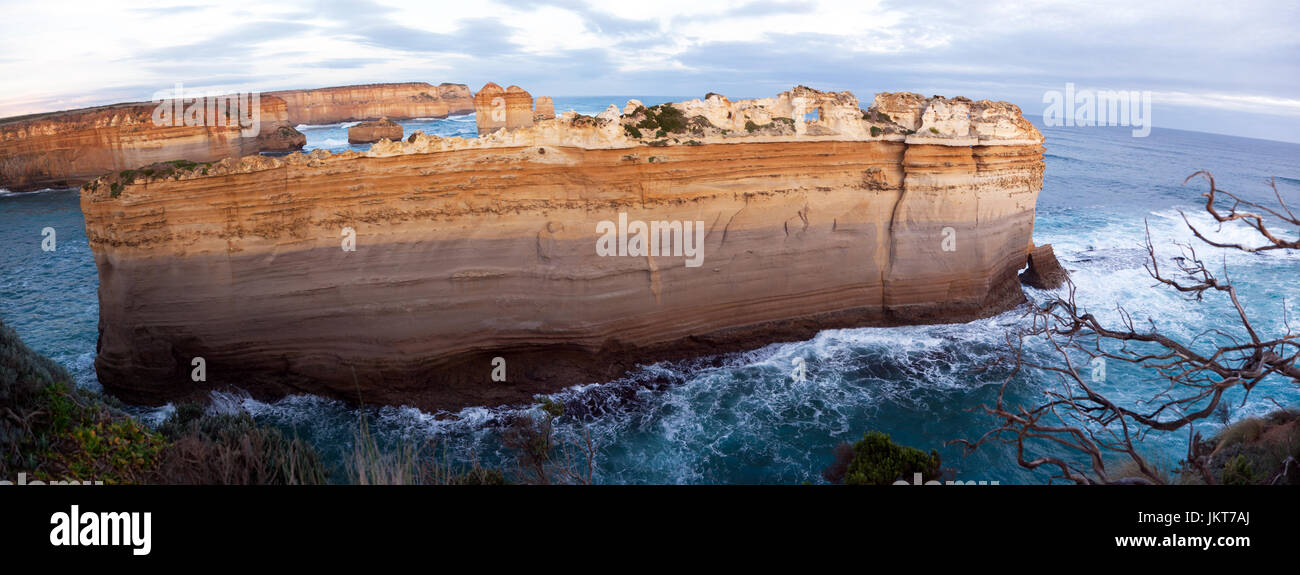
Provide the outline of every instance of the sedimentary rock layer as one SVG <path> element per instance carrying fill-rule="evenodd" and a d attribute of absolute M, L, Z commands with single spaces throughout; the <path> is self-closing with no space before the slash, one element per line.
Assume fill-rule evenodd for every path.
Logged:
<path fill-rule="evenodd" d="M 473 111 L 473 99 L 466 85 L 445 83 L 435 86 L 425 82 L 356 85 L 306 90 L 279 91 L 268 93 L 287 102 L 289 121 L 295 124 L 329 124 L 352 121 L 374 120 L 384 117 L 399 119 L 424 118 L 439 118 Z"/>
<path fill-rule="evenodd" d="M 201 125 L 173 125 L 169 118 L 159 126 L 154 118 L 161 102 L 130 103 L 0 120 L 0 187 L 15 191 L 27 191 L 48 187 L 76 186 L 109 172 L 174 160 L 205 162 L 263 152 L 285 152 L 302 149 L 306 138 L 289 124 L 284 100 L 263 95 L 258 104 L 260 125 L 256 131 L 242 127 L 236 119 L 226 126 Z"/>
<path fill-rule="evenodd" d="M 990 131 L 981 123 L 1020 117 L 1009 104 L 942 100 L 943 107 L 964 106 L 994 119 L 960 123 L 915 119 L 927 138 L 840 93 L 812 93 L 783 100 L 679 103 L 677 110 L 712 109 L 721 120 L 768 115 L 768 129 L 737 130 L 699 122 L 652 142 L 629 136 L 627 125 L 677 128 L 664 108 L 598 118 L 571 115 L 467 141 L 415 134 L 407 141 L 376 144 L 369 152 L 256 157 L 214 164 L 206 175 L 195 172 L 137 181 L 115 198 L 101 186 L 82 194 L 87 231 L 100 273 L 100 345 L 95 367 L 105 388 L 134 402 L 158 402 L 227 385 L 271 395 L 302 391 L 368 402 L 407 403 L 430 409 L 515 402 L 571 385 L 610 380 L 641 362 L 725 352 L 811 336 L 823 328 L 967 320 L 996 313 L 1024 301 L 1016 278 L 1030 248 L 1035 201 L 1043 174 L 1041 138 L 1027 123 L 1016 133 Z M 685 250 L 675 253 L 676 237 L 645 256 L 633 244 L 636 222 L 683 225 Z M 822 118 L 785 135 L 780 106 L 789 114 L 820 105 Z M 630 238 L 614 237 L 613 255 L 599 255 L 612 227 Z M 194 358 L 203 358 L 206 381 L 193 382 Z"/>

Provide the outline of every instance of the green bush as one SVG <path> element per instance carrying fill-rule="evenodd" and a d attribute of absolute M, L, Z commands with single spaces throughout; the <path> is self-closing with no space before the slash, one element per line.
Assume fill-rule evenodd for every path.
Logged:
<path fill-rule="evenodd" d="M 24 471 L 39 480 L 72 480 L 129 483 L 142 481 L 153 469 L 164 443 L 161 437 L 92 392 L 74 386 L 72 377 L 61 365 L 29 349 L 12 329 L 0 323 L 0 402 L 4 415 L 0 420 L 0 477 L 12 478 Z"/>
<path fill-rule="evenodd" d="M 657 133 L 660 139 L 670 133 L 678 133 L 686 130 L 686 119 L 683 113 L 671 104 L 662 104 L 648 108 L 640 106 L 632 115 L 642 115 L 642 119 L 634 126 L 639 129 Z"/>
<path fill-rule="evenodd" d="M 885 432 L 872 431 L 864 434 L 863 439 L 851 445 L 847 443 L 841 444 L 836 450 L 836 462 L 822 474 L 828 481 L 850 485 L 889 485 L 900 479 L 911 481 L 914 473 L 921 473 L 923 481 L 937 480 L 940 476 L 940 459 L 936 450 L 927 454 L 915 448 L 895 444 Z"/>
<path fill-rule="evenodd" d="M 1258 482 L 1259 478 L 1254 471 L 1253 466 L 1249 460 L 1243 454 L 1239 454 L 1228 461 L 1222 473 L 1222 483 L 1225 485 L 1252 485 Z"/>

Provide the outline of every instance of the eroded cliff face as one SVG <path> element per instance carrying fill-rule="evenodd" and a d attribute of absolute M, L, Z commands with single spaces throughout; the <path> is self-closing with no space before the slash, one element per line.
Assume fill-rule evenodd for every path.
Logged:
<path fill-rule="evenodd" d="M 206 162 L 264 152 L 287 152 L 301 149 L 306 139 L 289 124 L 285 103 L 278 98 L 263 96 L 259 98 L 260 124 L 257 130 L 244 130 L 237 121 L 228 126 L 182 125 L 157 125 L 153 118 L 160 104 L 152 102 L 131 103 L 0 120 L 0 187 L 18 192 L 50 187 L 76 186 L 110 172 L 175 160 Z"/>
<path fill-rule="evenodd" d="M 470 113 L 474 110 L 472 95 L 466 85 L 445 83 L 435 86 L 426 82 L 357 85 L 325 88 L 318 89 L 270 92 L 269 95 L 286 100 L 289 120 L 295 125 L 302 124 L 315 125 L 354 121 L 375 120 L 385 117 L 396 119 L 427 118 L 441 118 L 449 115 Z"/>
<path fill-rule="evenodd" d="M 674 105 L 675 112 L 630 105 L 599 117 L 568 115 L 470 140 L 414 134 L 408 141 L 382 142 L 367 152 L 243 158 L 172 176 L 137 180 L 115 197 L 103 185 L 82 193 L 87 231 L 100 273 L 100 345 L 95 367 L 105 388 L 134 402 L 159 402 L 228 385 L 271 396 L 304 391 L 366 402 L 401 403 L 432 409 L 526 401 L 534 394 L 614 378 L 643 362 L 725 352 L 811 336 L 823 328 L 964 321 L 1000 312 L 1023 302 L 1016 272 L 1025 265 L 1043 167 L 1041 137 L 1027 122 L 1013 131 L 987 126 L 1020 114 L 1013 105 L 987 102 L 981 114 L 971 102 L 921 98 L 915 121 L 874 107 L 863 111 L 849 93 L 822 93 L 802 88 L 771 99 L 731 102 L 720 96 Z M 662 244 L 638 232 L 637 222 L 670 229 Z M 204 358 L 206 381 L 193 382 L 194 358 Z M 950 110 L 959 104 L 972 108 L 965 124 Z M 816 121 L 795 121 L 809 107 L 820 110 Z"/>

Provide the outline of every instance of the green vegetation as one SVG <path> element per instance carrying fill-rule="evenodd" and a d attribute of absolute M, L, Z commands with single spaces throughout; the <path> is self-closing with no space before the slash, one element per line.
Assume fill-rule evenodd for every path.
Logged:
<path fill-rule="evenodd" d="M 322 459 L 309 442 L 270 426 L 260 425 L 248 414 L 212 414 L 196 403 L 181 403 L 155 431 L 125 413 L 115 399 L 75 387 L 69 373 L 57 363 L 30 350 L 12 330 L 0 323 L 0 478 L 14 480 L 20 472 L 38 481 L 100 481 L 110 484 L 143 483 L 176 484 L 316 484 L 330 480 Z M 359 484 L 500 485 L 514 481 L 525 483 L 591 483 L 596 451 L 589 436 L 566 440 L 555 435 L 553 421 L 565 414 L 564 404 L 539 396 L 537 409 L 516 417 L 503 433 L 503 442 L 515 455 L 515 465 L 506 470 L 487 468 L 476 462 L 452 464 L 432 443 L 423 447 L 402 439 L 384 442 L 372 433 L 362 415 L 352 447 L 342 463 L 343 480 Z"/>
<path fill-rule="evenodd" d="M 642 117 L 635 125 L 636 129 L 655 133 L 657 138 L 662 138 L 671 133 L 679 133 L 685 131 L 687 127 L 687 121 L 683 113 L 672 104 L 663 104 L 650 107 L 640 106 L 631 115 Z"/>
<path fill-rule="evenodd" d="M 941 132 L 934 127 L 932 127 L 928 129 L 934 134 L 938 134 Z"/>
<path fill-rule="evenodd" d="M 1214 438 L 1204 443 L 1210 453 L 1207 468 L 1211 474 L 1217 476 L 1217 482 L 1227 485 L 1262 484 L 1300 484 L 1300 410 L 1282 409 L 1264 416 L 1244 419 L 1226 427 Z M 1194 473 L 1184 470 L 1184 479 L 1190 482 L 1205 481 Z"/>
<path fill-rule="evenodd" d="M 156 432 L 125 414 L 116 400 L 74 386 L 71 375 L 60 365 L 28 348 L 13 330 L 0 323 L 0 401 L 6 417 L 0 417 L 0 478 L 13 479 L 21 472 L 43 481 L 101 481 L 107 484 L 142 483 L 322 483 L 326 477 L 313 449 L 299 439 L 287 440 L 275 428 L 257 426 L 248 415 L 205 415 L 199 406 L 184 403 Z"/>
<path fill-rule="evenodd" d="M 175 412 L 159 427 L 158 432 L 172 443 L 161 459 L 159 475 L 167 483 L 202 484 L 322 484 L 326 479 L 325 469 L 313 447 L 298 438 L 286 438 L 278 429 L 259 425 L 246 413 L 205 415 L 202 406 L 190 403 L 177 405 Z"/>
<path fill-rule="evenodd" d="M 763 131 L 778 134 L 787 134 L 793 132 L 795 123 L 793 118 L 776 117 L 768 124 L 759 125 L 751 120 L 747 120 L 745 126 L 746 131 L 750 133 L 758 131 Z"/>
<path fill-rule="evenodd" d="M 1255 472 L 1251 461 L 1243 454 L 1239 454 L 1229 460 L 1222 472 L 1221 482 L 1225 485 L 1251 485 L 1257 483 L 1260 479 Z"/>
<path fill-rule="evenodd" d="M 927 454 L 915 448 L 895 444 L 885 432 L 872 431 L 865 434 L 862 440 L 852 444 L 845 442 L 836 447 L 834 463 L 823 472 L 824 478 L 833 483 L 842 483 L 848 485 L 889 485 L 900 479 L 910 481 L 915 473 L 921 473 L 923 481 L 937 480 L 940 476 L 940 459 L 936 450 Z"/>
<path fill-rule="evenodd" d="M 879 137 L 883 132 L 879 127 L 875 126 L 871 126 L 870 131 L 872 137 Z"/>
<path fill-rule="evenodd" d="M 887 114 L 877 111 L 864 110 L 861 110 L 861 119 L 876 122 L 892 122 L 892 118 Z"/>
<path fill-rule="evenodd" d="M 107 484 L 140 482 L 152 472 L 164 442 L 160 436 L 129 417 L 94 393 L 74 387 L 69 373 L 55 362 L 30 350 L 11 329 L 0 323 L 0 400 L 5 417 L 0 417 L 0 477 L 11 480 L 22 471 L 41 481 L 102 481 Z"/>
<path fill-rule="evenodd" d="M 629 137 L 637 139 L 641 139 L 643 137 L 641 132 L 637 127 L 630 125 L 624 125 L 623 127 L 625 132 Z"/>

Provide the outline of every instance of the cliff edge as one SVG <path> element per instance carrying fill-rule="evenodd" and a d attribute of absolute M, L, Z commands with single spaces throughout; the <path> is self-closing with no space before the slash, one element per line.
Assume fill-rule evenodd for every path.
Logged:
<path fill-rule="evenodd" d="M 770 99 L 732 101 L 722 96 L 649 107 L 633 102 L 590 117 L 569 113 L 545 120 L 529 106 L 528 125 L 503 125 L 476 139 L 442 138 L 417 132 L 403 141 L 377 143 L 369 151 L 256 156 L 122 181 L 110 175 L 82 193 L 87 232 L 100 274 L 100 343 L 95 367 L 105 388 L 133 402 L 156 403 L 212 387 L 237 386 L 268 397 L 304 391 L 364 402 L 407 404 L 435 410 L 526 401 L 534 394 L 617 377 L 641 363 L 754 348 L 776 341 L 809 338 L 821 329 L 969 320 L 998 313 L 1025 301 L 1017 278 L 1030 250 L 1035 203 L 1043 177 L 1042 137 L 1011 103 L 882 93 L 864 110 L 852 94 L 799 87 Z M 199 358 L 205 379 L 194 381 Z"/>

